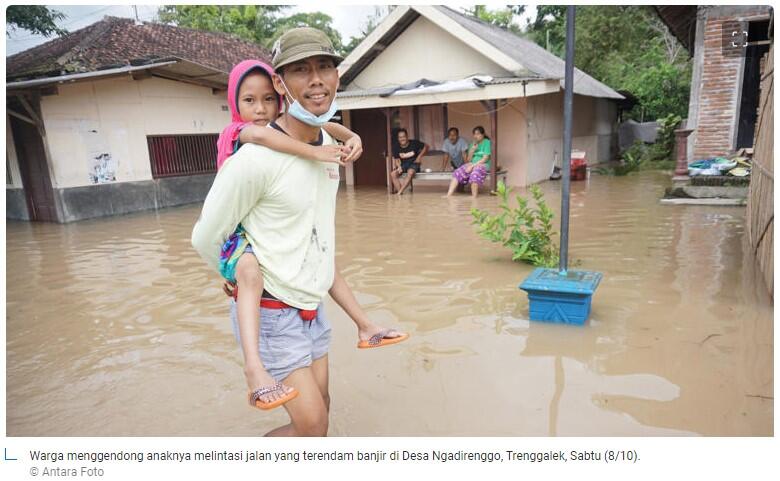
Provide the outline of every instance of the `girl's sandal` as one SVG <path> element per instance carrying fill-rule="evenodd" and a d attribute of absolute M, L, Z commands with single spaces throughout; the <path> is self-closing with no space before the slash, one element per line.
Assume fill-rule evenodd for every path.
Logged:
<path fill-rule="evenodd" d="M 290 392 L 271 402 L 263 402 L 260 397 L 273 392 L 277 392 L 284 393 L 284 385 L 277 382 L 276 384 L 261 387 L 253 391 L 249 391 L 249 404 L 252 406 L 262 410 L 269 410 L 277 407 L 293 399 L 298 396 L 299 392 L 294 388 Z"/>

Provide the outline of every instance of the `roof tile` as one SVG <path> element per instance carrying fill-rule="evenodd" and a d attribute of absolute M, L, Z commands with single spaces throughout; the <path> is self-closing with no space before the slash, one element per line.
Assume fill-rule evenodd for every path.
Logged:
<path fill-rule="evenodd" d="M 247 58 L 257 58 L 268 61 L 270 57 L 269 52 L 261 46 L 229 34 L 203 31 L 151 22 L 136 25 L 132 19 L 112 17 L 105 17 L 101 21 L 17 54 L 7 57 L 7 80 L 18 80 L 95 71 L 120 66 L 141 64 L 156 59 L 173 56 L 214 68 L 228 73 L 233 65 Z"/>

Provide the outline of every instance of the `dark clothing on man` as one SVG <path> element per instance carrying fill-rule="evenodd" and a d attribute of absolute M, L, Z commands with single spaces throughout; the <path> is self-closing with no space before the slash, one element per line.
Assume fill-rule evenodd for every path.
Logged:
<path fill-rule="evenodd" d="M 420 169 L 420 164 L 415 162 L 424 148 L 425 144 L 416 139 L 410 139 L 405 147 L 398 145 L 394 146 L 392 152 L 393 158 L 397 158 L 401 160 L 401 165 L 403 172 L 407 172 L 411 168 L 419 173 Z M 407 158 L 401 158 L 399 154 L 412 152 L 414 155 Z"/>
<path fill-rule="evenodd" d="M 416 173 L 419 173 L 421 169 L 421 164 L 413 161 L 403 161 L 401 164 L 402 172 L 408 172 L 409 169 L 414 169 Z"/>

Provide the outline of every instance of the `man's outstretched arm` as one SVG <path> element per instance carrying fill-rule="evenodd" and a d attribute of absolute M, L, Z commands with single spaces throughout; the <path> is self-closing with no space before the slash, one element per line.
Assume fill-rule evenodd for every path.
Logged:
<path fill-rule="evenodd" d="M 355 323 L 360 331 L 369 330 L 374 327 L 367 315 L 356 299 L 353 292 L 341 274 L 337 265 L 335 265 L 334 281 L 329 293 L 336 302 L 347 314 Z"/>
<path fill-rule="evenodd" d="M 336 265 L 335 267 L 334 281 L 329 292 L 332 297 L 336 302 L 349 316 L 358 328 L 358 337 L 362 344 L 368 343 L 373 336 L 384 334 L 384 339 L 405 338 L 409 335 L 395 329 L 386 329 L 371 322 L 363 309 L 357 301 L 351 289 L 341 274 Z"/>

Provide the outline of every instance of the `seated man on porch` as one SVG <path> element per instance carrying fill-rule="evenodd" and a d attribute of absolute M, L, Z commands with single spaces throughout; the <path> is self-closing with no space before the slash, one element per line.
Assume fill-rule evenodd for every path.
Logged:
<path fill-rule="evenodd" d="M 428 145 L 416 139 L 409 139 L 406 129 L 400 128 L 397 133 L 398 145 L 393 147 L 392 156 L 393 164 L 393 168 L 390 175 L 392 183 L 398 195 L 402 195 L 405 190 L 411 182 L 415 174 L 419 172 L 422 159 L 428 151 Z M 405 171 L 408 175 L 402 184 L 399 178 Z"/>
<path fill-rule="evenodd" d="M 460 167 L 463 163 L 468 150 L 468 145 L 464 139 L 459 136 L 459 130 L 455 127 L 451 127 L 448 131 L 447 139 L 446 137 L 442 144 L 442 149 L 445 154 L 442 161 L 441 171 L 445 171 L 448 160 L 454 170 Z"/>

